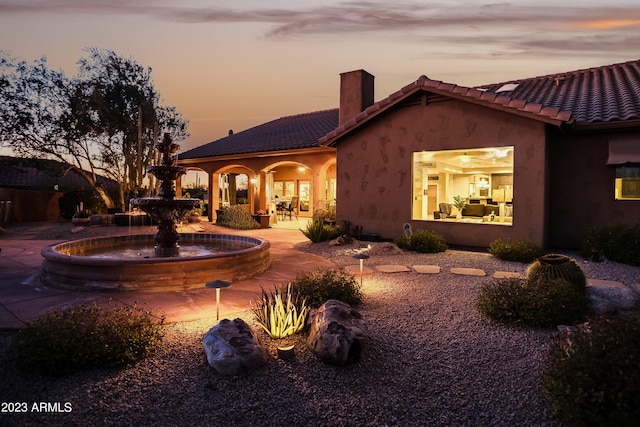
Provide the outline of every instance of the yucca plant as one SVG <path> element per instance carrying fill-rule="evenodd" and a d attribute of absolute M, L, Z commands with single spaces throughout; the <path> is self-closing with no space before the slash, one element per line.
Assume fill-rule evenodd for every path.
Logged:
<path fill-rule="evenodd" d="M 251 307 L 256 319 L 268 335 L 272 338 L 282 338 L 302 331 L 306 323 L 306 319 L 308 314 L 308 308 L 306 304 L 306 299 L 300 297 L 293 292 L 291 283 L 286 286 L 286 296 L 283 295 L 284 287 L 280 289 L 274 286 L 274 292 L 268 293 L 261 287 L 261 295 L 256 304 Z"/>

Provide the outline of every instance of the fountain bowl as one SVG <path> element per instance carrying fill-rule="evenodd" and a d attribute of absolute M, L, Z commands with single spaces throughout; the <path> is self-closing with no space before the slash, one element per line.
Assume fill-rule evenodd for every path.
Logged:
<path fill-rule="evenodd" d="M 41 270 L 40 281 L 44 285 L 62 289 L 79 291 L 141 291 L 145 292 L 170 291 L 204 288 L 206 281 L 221 280 L 232 282 L 248 278 L 265 271 L 270 267 L 270 243 L 266 240 L 248 236 L 205 233 L 181 233 L 180 238 L 180 246 L 186 248 L 190 245 L 234 245 L 238 247 L 234 250 L 203 254 L 171 257 L 103 257 L 82 255 L 88 251 L 103 248 L 126 248 L 135 245 L 145 245 L 153 248 L 155 236 L 151 234 L 118 236 L 82 239 L 51 245 L 42 249 L 41 254 L 44 259 Z"/>

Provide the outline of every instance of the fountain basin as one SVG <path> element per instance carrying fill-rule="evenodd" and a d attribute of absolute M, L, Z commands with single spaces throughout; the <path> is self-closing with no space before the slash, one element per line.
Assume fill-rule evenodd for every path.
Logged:
<path fill-rule="evenodd" d="M 154 247 L 154 235 L 132 235 L 82 239 L 48 246 L 42 249 L 41 254 L 44 258 L 40 280 L 45 285 L 61 289 L 91 291 L 170 291 L 203 288 L 205 283 L 214 280 L 222 280 L 232 282 L 248 278 L 265 271 L 270 267 L 269 242 L 255 237 L 221 234 L 180 234 L 180 244 L 188 254 L 183 256 L 169 257 L 142 256 L 138 257 L 117 257 L 83 254 L 97 252 L 104 248 L 120 248 L 125 249 L 139 246 Z M 194 245 L 212 247 L 221 246 L 220 251 L 191 254 L 188 248 Z"/>

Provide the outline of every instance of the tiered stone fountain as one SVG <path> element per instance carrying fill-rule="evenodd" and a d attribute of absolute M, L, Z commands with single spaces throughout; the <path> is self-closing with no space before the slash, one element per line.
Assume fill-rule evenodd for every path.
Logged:
<path fill-rule="evenodd" d="M 193 208 L 198 207 L 199 199 L 175 198 L 174 180 L 186 172 L 184 168 L 175 164 L 174 155 L 180 146 L 173 143 L 169 134 L 165 134 L 163 140 L 157 143 L 156 147 L 162 154 L 161 164 L 146 169 L 160 180 L 159 197 L 132 199 L 131 204 L 146 212 L 158 225 L 157 234 L 130 235 L 76 240 L 45 247 L 41 253 L 44 258 L 40 280 L 46 285 L 65 289 L 86 290 L 148 291 L 181 290 L 204 287 L 206 283 L 216 279 L 231 282 L 247 278 L 267 270 L 270 265 L 269 242 L 258 238 L 241 235 L 194 233 L 179 233 L 176 226 Z M 152 244 L 155 244 L 153 253 L 146 254 Z"/>
<path fill-rule="evenodd" d="M 180 235 L 177 230 L 177 223 L 182 222 L 186 215 L 192 210 L 199 207 L 200 199 L 181 198 L 175 199 L 176 193 L 174 183 L 180 176 L 186 173 L 186 168 L 175 164 L 174 155 L 179 148 L 178 144 L 172 143 L 171 134 L 165 133 L 162 141 L 158 142 L 155 147 L 161 154 L 161 164 L 147 167 L 147 172 L 153 174 L 160 182 L 160 189 L 156 198 L 138 198 L 130 200 L 131 205 L 145 212 L 158 223 L 158 231 L 155 237 L 155 255 L 162 257 L 172 257 L 179 255 L 180 245 Z"/>

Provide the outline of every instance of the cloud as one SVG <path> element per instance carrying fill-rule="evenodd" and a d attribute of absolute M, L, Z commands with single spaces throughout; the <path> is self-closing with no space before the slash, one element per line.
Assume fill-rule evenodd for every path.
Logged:
<path fill-rule="evenodd" d="M 501 3 L 405 1 L 395 3 L 376 1 L 344 1 L 321 6 L 294 1 L 289 8 L 265 8 L 257 7 L 246 9 L 212 6 L 202 6 L 198 3 L 140 0 L 135 2 L 103 0 L 58 0 L 50 1 L 20 0 L 0 1 L 1 14 L 32 12 L 135 15 L 145 15 L 161 20 L 187 23 L 258 23 L 270 25 L 263 36 L 274 40 L 293 37 L 311 37 L 320 35 L 332 37 L 370 37 L 381 36 L 406 43 L 418 41 L 439 45 L 445 42 L 451 46 L 469 46 L 473 49 L 490 45 L 494 50 L 514 53 L 545 49 L 553 51 L 591 51 L 600 46 L 607 46 L 632 52 L 637 50 L 638 37 L 630 32 L 638 33 L 640 28 L 640 5 L 616 6 L 613 0 L 607 4 L 594 5 L 584 2 L 576 6 L 545 4 L 530 6 L 512 3 Z"/>

